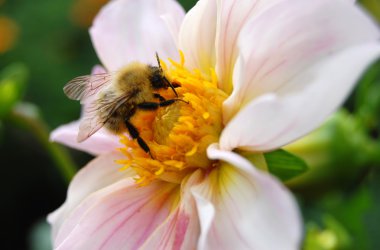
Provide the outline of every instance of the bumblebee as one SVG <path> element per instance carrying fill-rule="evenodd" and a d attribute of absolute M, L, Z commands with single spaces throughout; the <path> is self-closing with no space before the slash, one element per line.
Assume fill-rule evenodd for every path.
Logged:
<path fill-rule="evenodd" d="M 180 86 L 177 84 L 173 84 L 167 79 L 161 66 L 159 57 L 156 55 L 158 66 L 154 66 L 135 62 L 131 63 L 123 68 L 116 72 L 96 74 L 76 77 L 65 85 L 64 92 L 69 99 L 78 100 L 84 105 L 83 117 L 80 124 L 77 140 L 81 142 L 85 140 L 91 136 L 101 128 L 104 127 L 115 134 L 119 134 L 127 130 L 133 139 L 136 139 L 140 147 L 153 158 L 149 148 L 145 141 L 141 138 L 137 129 L 130 121 L 131 117 L 135 114 L 138 109 L 145 110 L 153 110 L 170 105 L 177 101 L 186 102 L 179 98 L 175 88 Z M 167 89 L 170 87 L 175 95 L 175 98 L 167 100 L 156 92 L 161 89 Z"/>

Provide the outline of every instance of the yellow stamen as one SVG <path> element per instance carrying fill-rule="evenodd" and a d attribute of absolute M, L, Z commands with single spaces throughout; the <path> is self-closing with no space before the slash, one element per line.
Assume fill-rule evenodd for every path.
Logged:
<path fill-rule="evenodd" d="M 200 70 L 189 71 L 184 66 L 185 60 L 181 51 L 179 63 L 169 59 L 170 67 L 161 60 L 161 65 L 165 72 L 166 77 L 172 82 L 181 86 L 176 88 L 179 98 L 189 103 L 178 101 L 171 105 L 161 108 L 156 112 L 139 111 L 136 115 L 132 117 L 131 122 L 139 131 L 141 136 L 148 145 L 154 158 L 153 159 L 141 149 L 137 142 L 125 136 L 120 136 L 120 142 L 126 146 L 120 150 L 127 158 L 117 161 L 125 168 L 132 167 L 139 177 L 135 181 L 141 185 L 145 185 L 157 178 L 175 183 L 179 183 L 190 173 L 198 169 L 206 169 L 213 166 L 213 162 L 207 158 L 206 149 L 210 144 L 218 141 L 222 128 L 222 104 L 227 96 L 224 92 L 217 88 L 217 78 L 215 72 L 211 69 L 209 77 L 202 74 Z M 160 91 L 160 95 L 168 99 L 175 98 L 172 91 L 169 89 Z"/>
<path fill-rule="evenodd" d="M 168 161 L 164 161 L 164 164 L 169 166 L 174 167 L 178 169 L 182 169 L 184 165 L 184 162 L 173 160 L 166 160 Z"/>
<path fill-rule="evenodd" d="M 119 171 L 124 171 L 128 169 L 129 167 L 130 169 L 130 165 L 126 165 L 122 166 L 120 169 L 119 167 Z"/>
<path fill-rule="evenodd" d="M 165 168 L 162 166 L 160 166 L 159 171 L 158 169 L 155 173 L 156 176 L 157 174 L 157 176 L 162 174 L 164 172 Z"/>
<path fill-rule="evenodd" d="M 191 156 L 195 154 L 196 153 L 198 148 L 198 144 L 195 144 L 193 148 L 188 152 L 187 151 L 186 156 Z"/>

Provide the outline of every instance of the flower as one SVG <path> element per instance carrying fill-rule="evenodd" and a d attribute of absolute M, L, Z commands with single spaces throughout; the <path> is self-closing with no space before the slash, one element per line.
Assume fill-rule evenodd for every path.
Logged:
<path fill-rule="evenodd" d="M 99 57 L 107 71 L 114 71 L 133 61 L 154 64 L 156 50 L 166 64 L 165 73 L 171 81 L 180 83 L 179 96 L 190 104 L 179 102 L 157 111 L 137 114 L 132 122 L 151 149 L 156 160 L 151 159 L 134 141 L 125 136 L 119 138 L 102 129 L 81 144 L 77 144 L 78 121 L 61 127 L 52 133 L 52 140 L 92 153 L 98 156 L 77 174 L 70 185 L 66 202 L 48 218 L 53 228 L 53 240 L 55 249 L 299 249 L 302 233 L 301 219 L 293 197 L 275 178 L 255 168 L 241 153 L 250 152 L 257 154 L 259 160 L 255 164 L 260 165 L 260 153 L 277 149 L 306 134 L 321 124 L 344 100 L 365 68 L 380 55 L 379 29 L 360 9 L 349 2 L 340 0 L 305 1 L 301 0 L 242 1 L 201 0 L 185 15 L 181 7 L 173 0 L 114 0 L 101 10 L 90 30 L 93 43 Z M 178 56 L 178 50 L 182 51 L 183 57 Z M 171 91 L 161 93 L 166 97 Z"/>

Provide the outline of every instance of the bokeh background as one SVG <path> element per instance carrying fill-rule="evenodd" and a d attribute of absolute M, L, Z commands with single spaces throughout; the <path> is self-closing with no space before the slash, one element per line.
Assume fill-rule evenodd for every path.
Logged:
<path fill-rule="evenodd" d="M 91 159 L 90 155 L 49 143 L 48 136 L 50 131 L 60 125 L 79 118 L 80 107 L 78 103 L 68 100 L 62 92 L 63 85 L 75 76 L 87 74 L 98 61 L 87 31 L 96 13 L 109 0 L 0 0 L 0 197 L 0 224 L 2 228 L 0 235 L 0 249 L 49 249 L 48 227 L 45 222 L 46 215 L 61 205 L 65 198 L 71 165 L 78 169 Z M 314 166 L 306 175 L 287 182 L 297 196 L 305 218 L 305 249 L 380 249 L 380 153 L 377 149 L 380 126 L 380 63 L 375 63 L 363 77 L 354 92 L 341 111 L 321 129 L 299 144 L 288 148 Z M 359 3 L 370 12 L 374 18 L 380 21 L 380 0 L 364 0 Z M 195 4 L 196 0 L 183 0 L 179 2 L 188 10 Z M 367 151 L 367 144 L 371 146 Z"/>

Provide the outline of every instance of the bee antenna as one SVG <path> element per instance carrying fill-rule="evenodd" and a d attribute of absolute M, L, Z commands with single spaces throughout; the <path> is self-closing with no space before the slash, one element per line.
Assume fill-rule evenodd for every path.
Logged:
<path fill-rule="evenodd" d="M 155 53 L 158 65 L 161 71 L 162 71 L 162 69 L 159 56 L 157 52 Z"/>
<path fill-rule="evenodd" d="M 173 91 L 175 94 L 177 98 L 178 96 L 178 95 L 174 87 L 170 81 L 164 76 L 163 78 Z"/>
<path fill-rule="evenodd" d="M 178 96 L 178 95 L 174 87 L 170 81 L 164 76 L 163 77 L 164 81 L 168 84 L 175 94 L 177 98 Z M 160 70 L 163 72 L 161 65 L 159 56 L 157 52 L 155 53 L 158 65 Z"/>

